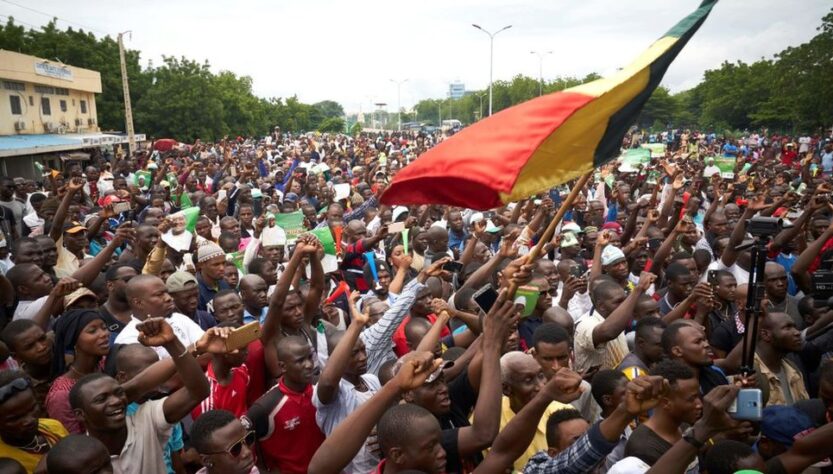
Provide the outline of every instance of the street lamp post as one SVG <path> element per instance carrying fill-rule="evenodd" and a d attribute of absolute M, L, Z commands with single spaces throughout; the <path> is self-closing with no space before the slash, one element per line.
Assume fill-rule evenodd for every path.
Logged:
<path fill-rule="evenodd" d="M 398 123 L 398 131 L 402 132 L 401 125 L 402 125 L 401 118 L 401 85 L 409 80 L 407 78 L 399 81 L 392 79 L 389 80 L 397 85 L 397 101 Z"/>
<path fill-rule="evenodd" d="M 531 51 L 531 54 L 536 55 L 539 61 L 539 96 L 543 95 L 542 94 L 543 84 L 543 77 L 542 68 L 543 60 L 546 55 L 552 54 L 552 51 L 541 52 Z"/>
<path fill-rule="evenodd" d="M 492 114 L 492 97 L 493 69 L 493 47 L 494 37 L 501 32 L 506 30 L 512 27 L 512 25 L 508 25 L 493 33 L 486 30 L 480 26 L 476 24 L 472 24 L 472 26 L 485 33 L 490 37 L 490 67 L 489 90 L 489 116 L 493 115 Z"/>

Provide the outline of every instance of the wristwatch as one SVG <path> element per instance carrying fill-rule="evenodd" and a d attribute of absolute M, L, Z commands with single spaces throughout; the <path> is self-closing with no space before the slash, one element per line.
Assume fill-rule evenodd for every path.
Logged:
<path fill-rule="evenodd" d="M 693 426 L 691 426 L 684 431 L 682 436 L 683 440 L 690 444 L 700 451 L 705 445 L 705 441 L 700 441 L 696 439 L 695 435 L 695 431 Z"/>

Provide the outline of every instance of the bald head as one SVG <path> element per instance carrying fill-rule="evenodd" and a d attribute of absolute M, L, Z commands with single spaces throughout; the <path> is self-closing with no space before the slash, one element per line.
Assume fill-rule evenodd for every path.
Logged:
<path fill-rule="evenodd" d="M 427 319 L 421 318 L 412 318 L 406 325 L 404 330 L 407 343 L 412 350 L 415 350 L 419 345 L 422 340 L 431 328 L 431 324 Z"/>
<path fill-rule="evenodd" d="M 288 336 L 283 338 L 278 342 L 277 351 L 278 359 L 285 362 L 291 361 L 295 354 L 305 350 L 310 350 L 309 344 L 305 338 L 298 336 Z"/>
<path fill-rule="evenodd" d="M 123 383 L 129 380 L 160 359 L 152 348 L 136 343 L 138 344 L 129 344 L 121 347 L 118 351 L 116 357 L 116 362 L 117 380 Z"/>
<path fill-rule="evenodd" d="M 252 291 L 258 286 L 262 285 L 266 285 L 265 280 L 260 276 L 256 274 L 247 274 L 241 279 L 239 283 L 239 287 L 241 291 Z"/>
<path fill-rule="evenodd" d="M 161 279 L 153 275 L 149 275 L 141 274 L 143 275 L 138 275 L 130 279 L 126 287 L 126 293 L 129 300 L 137 299 L 141 299 L 142 295 L 147 293 L 150 288 L 158 282 L 164 284 Z"/>
<path fill-rule="evenodd" d="M 569 334 L 573 334 L 574 330 L 574 320 L 567 310 L 559 306 L 555 306 L 545 310 L 542 315 L 542 319 L 546 322 L 553 322 L 559 325 Z"/>

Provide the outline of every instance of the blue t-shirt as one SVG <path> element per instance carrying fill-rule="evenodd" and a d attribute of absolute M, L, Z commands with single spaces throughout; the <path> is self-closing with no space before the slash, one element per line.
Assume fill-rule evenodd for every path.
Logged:
<path fill-rule="evenodd" d="M 737 156 L 738 152 L 738 147 L 732 144 L 728 143 L 723 146 L 723 153 L 725 157 L 728 157 Z"/>

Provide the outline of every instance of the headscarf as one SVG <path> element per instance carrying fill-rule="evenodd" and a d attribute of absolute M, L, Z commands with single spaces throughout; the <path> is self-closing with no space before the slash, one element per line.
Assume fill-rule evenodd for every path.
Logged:
<path fill-rule="evenodd" d="M 65 313 L 58 318 L 54 326 L 55 340 L 55 349 L 53 352 L 53 367 L 55 375 L 62 375 L 66 370 L 66 365 L 64 357 L 66 353 L 75 353 L 75 346 L 81 332 L 89 323 L 98 319 L 105 320 L 97 309 L 74 309 Z"/>

